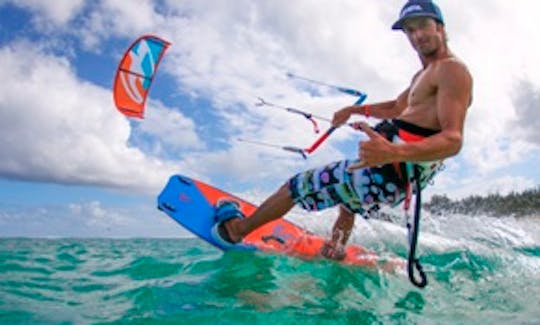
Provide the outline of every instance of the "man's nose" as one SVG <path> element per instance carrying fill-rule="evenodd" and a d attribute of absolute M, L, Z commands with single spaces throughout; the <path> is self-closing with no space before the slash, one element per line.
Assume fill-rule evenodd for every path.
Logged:
<path fill-rule="evenodd" d="M 412 30 L 411 35 L 414 40 L 418 40 L 422 38 L 423 34 L 421 30 L 419 29 L 413 31 Z"/>

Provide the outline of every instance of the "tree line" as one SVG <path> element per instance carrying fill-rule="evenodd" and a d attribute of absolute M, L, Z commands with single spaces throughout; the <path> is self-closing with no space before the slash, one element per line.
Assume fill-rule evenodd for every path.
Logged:
<path fill-rule="evenodd" d="M 434 195 L 429 202 L 423 203 L 423 208 L 435 215 L 445 213 L 455 213 L 472 215 L 477 214 L 481 214 L 493 216 L 521 216 L 540 215 L 540 186 L 536 188 L 524 191 L 519 193 L 513 192 L 507 195 L 493 194 L 486 196 L 473 195 L 459 200 L 452 200 L 445 195 Z"/>

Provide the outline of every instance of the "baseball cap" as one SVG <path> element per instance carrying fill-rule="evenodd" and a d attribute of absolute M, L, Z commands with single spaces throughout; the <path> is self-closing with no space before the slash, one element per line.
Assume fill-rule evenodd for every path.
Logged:
<path fill-rule="evenodd" d="M 430 17 L 434 19 L 438 22 L 444 25 L 443 17 L 439 7 L 436 4 L 429 0 L 410 0 L 405 4 L 400 12 L 399 18 L 392 26 L 392 30 L 399 30 L 403 29 L 403 22 L 407 19 L 413 17 Z"/>

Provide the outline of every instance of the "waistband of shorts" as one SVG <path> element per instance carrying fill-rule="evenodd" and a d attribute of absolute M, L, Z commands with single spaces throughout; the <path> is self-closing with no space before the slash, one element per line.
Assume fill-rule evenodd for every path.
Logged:
<path fill-rule="evenodd" d="M 398 119 L 393 119 L 392 122 L 398 129 L 398 134 L 400 138 L 407 142 L 419 141 L 426 137 L 434 135 L 441 131 L 422 127 L 415 124 Z"/>

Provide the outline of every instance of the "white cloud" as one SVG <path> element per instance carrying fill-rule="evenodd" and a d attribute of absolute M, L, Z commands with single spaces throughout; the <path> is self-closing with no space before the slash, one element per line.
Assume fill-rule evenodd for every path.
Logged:
<path fill-rule="evenodd" d="M 90 48 L 100 53 L 100 43 L 104 40 L 118 36 L 132 38 L 136 35 L 151 34 L 157 31 L 164 22 L 164 17 L 155 11 L 156 4 L 151 0 L 142 0 L 128 4 L 124 1 L 116 0 L 103 0 L 96 3 L 82 23 L 82 27 L 73 32 L 80 36 L 81 40 L 85 47 Z"/>
<path fill-rule="evenodd" d="M 180 113 L 181 109 L 172 110 L 159 102 L 150 100 L 147 106 L 144 119 L 133 122 L 131 141 L 139 148 L 145 149 L 144 151 L 158 157 L 169 157 L 171 152 L 176 153 L 192 149 L 200 150 L 204 150 L 205 146 L 195 131 L 196 126 L 192 120 L 187 118 Z"/>
<path fill-rule="evenodd" d="M 113 207 L 105 205 L 98 201 L 84 201 L 65 205 L 49 205 L 37 208 L 29 206 L 14 206 L 8 207 L 0 206 L 0 237 L 118 237 L 122 238 L 145 237 L 181 237 L 192 236 L 188 232 L 164 214 L 144 202 L 136 207 L 126 208 Z"/>
<path fill-rule="evenodd" d="M 482 2 L 440 1 L 446 15 L 451 48 L 468 64 L 474 79 L 474 102 L 469 111 L 466 126 L 466 145 L 463 151 L 465 160 L 481 173 L 488 173 L 494 170 L 510 166 L 523 158 L 530 147 L 520 142 L 527 140 L 524 133 L 513 123 L 517 118 L 528 121 L 522 125 L 526 128 L 536 120 L 530 114 L 530 110 L 525 114 L 523 107 L 518 107 L 515 98 L 516 88 L 525 81 L 536 88 L 540 87 L 540 65 L 533 63 L 540 54 L 540 39 L 533 26 L 540 18 L 537 3 L 529 1 L 519 0 L 515 2 L 499 1 Z M 525 106 L 534 104 L 534 97 L 522 97 L 521 105 Z"/>
<path fill-rule="evenodd" d="M 466 177 L 455 177 L 456 173 L 443 173 L 436 178 L 435 186 L 426 188 L 425 198 L 428 199 L 434 194 L 444 194 L 453 199 L 461 199 L 471 195 L 475 195 L 486 196 L 490 194 L 495 194 L 506 195 L 514 192 L 518 193 L 537 186 L 538 182 L 532 179 L 521 176 L 506 175 L 502 176 L 469 175 Z"/>
<path fill-rule="evenodd" d="M 331 117 L 332 112 L 353 100 L 342 97 L 316 98 L 310 95 L 305 84 L 287 80 L 284 73 L 290 70 L 317 79 L 362 89 L 368 92 L 370 101 L 389 99 L 406 87 L 412 75 L 421 66 L 403 34 L 389 30 L 404 1 L 306 1 L 208 1 L 142 1 L 136 6 L 125 6 L 121 1 L 109 0 L 86 6 L 76 32 L 87 47 L 99 47 L 100 42 L 117 37 L 133 39 L 144 33 L 155 33 L 173 42 L 160 69 L 174 75 L 181 93 L 208 98 L 212 103 L 212 120 L 195 123 L 178 113 L 182 107 L 172 111 L 156 103 L 156 116 L 133 128 L 131 141 L 142 151 L 126 145 L 130 134 L 129 125 L 116 114 L 106 115 L 110 101 L 106 90 L 75 79 L 66 60 L 40 54 L 36 59 L 46 59 L 47 65 L 26 78 L 22 68 L 4 68 L 16 82 L 1 89 L 7 93 L 21 93 L 15 88 L 24 86 L 31 95 L 3 101 L 2 110 L 14 107 L 4 123 L 10 132 L 25 140 L 24 149 L 9 146 L 13 159 L 2 162 L 3 170 L 22 178 L 29 173 L 35 178 L 50 179 L 52 166 L 70 160 L 73 171 L 52 177 L 57 181 L 110 184 L 104 180 L 133 177 L 133 182 L 146 186 L 161 177 L 141 174 L 154 173 L 164 165 L 164 175 L 174 169 L 167 162 L 158 160 L 168 151 L 189 152 L 176 164 L 178 170 L 194 175 L 219 175 L 225 169 L 230 177 L 241 179 L 253 174 L 260 178 L 287 177 L 300 169 L 342 158 L 345 154 L 330 145 L 358 137 L 351 132 L 338 132 L 306 163 L 278 150 L 253 146 L 235 141 L 239 137 L 283 145 L 307 146 L 317 139 L 308 123 L 295 116 L 253 106 L 257 96 L 285 105 L 302 107 L 320 115 Z M 445 16 L 452 50 L 468 64 L 475 81 L 474 103 L 470 109 L 466 126 L 466 144 L 449 178 L 455 177 L 459 169 L 470 168 L 483 177 L 504 168 L 521 161 L 534 139 L 534 92 L 516 95 L 515 88 L 525 81 L 534 91 L 540 87 L 540 65 L 536 63 L 540 52 L 540 42 L 533 26 L 540 16 L 534 2 L 517 0 L 518 4 L 501 1 L 480 2 L 439 0 Z M 44 18 L 64 23 L 63 30 L 69 30 L 78 8 L 74 5 L 64 19 L 54 20 L 54 4 L 25 2 L 28 6 L 48 8 L 36 12 Z M 209 146 L 214 127 L 224 132 L 219 149 Z M 55 138 L 46 142 L 43 138 L 59 129 L 70 135 L 68 139 Z M 22 131 L 16 128 L 18 118 L 28 111 L 32 109 L 33 119 L 22 117 Z M 515 132 L 515 121 L 521 121 L 528 133 Z M 39 141 L 31 144 L 29 130 L 38 131 Z M 9 50 L 3 49 L 1 59 L 14 57 Z M 481 190 L 472 183 L 465 184 L 470 192 Z M 51 104 L 44 105 L 43 93 L 48 93 Z M 76 142 L 78 148 L 64 153 L 57 148 L 73 148 Z M 519 186 L 516 182 L 506 180 L 506 186 Z M 186 131 L 175 137 L 174 129 Z M 98 179 L 83 179 L 81 173 Z M 33 59 L 31 51 L 22 58 Z M 195 129 L 209 130 L 195 135 Z M 483 181 L 489 191 L 490 181 Z"/>
<path fill-rule="evenodd" d="M 44 54 L 29 44 L 20 43 L 0 49 L 0 60 L 3 64 L 3 76 L 9 81 L 0 90 L 0 149 L 2 156 L 0 163 L 0 172 L 5 178 L 9 178 L 60 183 L 101 185 L 137 188 L 146 190 L 159 188 L 176 167 L 170 163 L 147 156 L 137 148 L 128 146 L 130 127 L 128 121 L 113 108 L 110 90 L 77 79 L 68 60 Z M 197 141 L 192 125 L 186 122 L 182 133 L 193 141 Z M 175 119 L 181 123 L 182 117 L 175 113 Z"/>
<path fill-rule="evenodd" d="M 244 2 L 227 3 L 221 2 L 211 11 L 203 0 L 191 8 L 189 18 L 176 21 L 178 33 L 172 33 L 177 52 L 173 53 L 176 69 L 172 70 L 181 81 L 196 91 L 204 91 L 215 99 L 225 93 L 245 104 L 250 114 L 264 118 L 259 132 L 249 129 L 242 137 L 281 144 L 310 144 L 315 138 L 291 116 L 287 117 L 275 112 L 267 114 L 256 110 L 246 101 L 239 100 L 247 89 L 254 89 L 271 100 L 280 99 L 283 104 L 295 103 L 328 116 L 346 102 L 327 102 L 326 112 L 313 108 L 313 103 L 320 99 L 304 99 L 291 86 L 298 85 L 282 77 L 287 68 L 291 68 L 315 78 L 354 85 L 368 91 L 371 101 L 392 98 L 406 86 L 419 64 L 407 41 L 401 33 L 390 32 L 389 26 L 396 16 L 402 1 L 392 3 L 314 2 L 296 1 L 285 5 L 278 1 L 270 3 Z M 486 6 L 477 4 L 469 5 L 463 14 L 464 3 L 441 1 L 446 18 L 451 48 L 469 65 L 475 80 L 474 100 L 466 126 L 466 143 L 457 169 L 471 166 L 483 178 L 484 190 L 499 188 L 497 181 L 492 184 L 486 175 L 521 161 L 530 147 L 523 143 L 523 136 L 514 131 L 510 122 L 515 119 L 517 111 L 513 101 L 515 85 L 522 77 L 534 83 L 538 79 L 522 62 L 534 62 L 539 53 L 536 45 L 519 50 L 525 44 L 530 44 L 530 22 L 538 18 L 535 10 L 516 10 L 513 5 L 500 1 Z M 250 122 L 224 104 L 222 116 L 240 129 Z M 479 188 L 470 183 L 464 192 L 475 193 Z M 532 183 L 506 182 L 506 187 Z M 508 60 L 509 47 L 517 59 Z M 321 162 L 333 160 L 333 156 L 325 155 Z M 499 22 L 512 20 L 507 25 Z"/>
<path fill-rule="evenodd" d="M 18 6 L 29 9 L 35 13 L 34 18 L 35 22 L 41 27 L 51 24 L 58 26 L 65 25 L 78 14 L 84 5 L 84 0 L 59 0 L 51 1 L 29 0 L 13 0 L 12 2 Z"/>
<path fill-rule="evenodd" d="M 540 85 L 535 86 L 530 82 L 523 82 L 518 85 L 514 99 L 514 103 L 517 115 L 515 123 L 509 125 L 515 129 L 517 134 L 521 135 L 525 140 L 537 146 L 540 146 L 540 112 L 537 107 L 540 107 Z"/>

